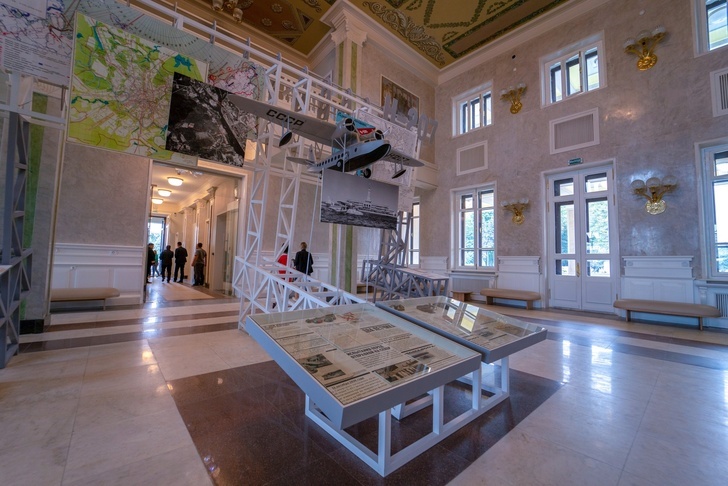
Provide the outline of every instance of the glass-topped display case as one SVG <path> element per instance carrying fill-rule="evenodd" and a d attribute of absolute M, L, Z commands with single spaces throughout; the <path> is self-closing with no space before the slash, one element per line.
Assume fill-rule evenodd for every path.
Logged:
<path fill-rule="evenodd" d="M 246 330 L 271 356 L 337 427 L 342 429 L 472 372 L 479 367 L 480 356 L 474 351 L 440 335 L 368 304 L 348 305 L 289 312 L 251 315 L 246 318 Z"/>
<path fill-rule="evenodd" d="M 441 335 L 452 339 L 481 353 L 483 362 L 492 363 L 539 342 L 546 338 L 547 331 L 542 327 L 484 309 L 475 305 L 441 296 L 383 301 L 376 303 L 378 307 L 415 323 Z"/>

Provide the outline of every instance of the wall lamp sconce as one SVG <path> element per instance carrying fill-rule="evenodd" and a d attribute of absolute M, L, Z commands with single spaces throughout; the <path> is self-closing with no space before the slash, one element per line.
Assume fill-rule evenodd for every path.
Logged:
<path fill-rule="evenodd" d="M 630 53 L 638 56 L 637 66 L 639 70 L 644 71 L 653 67 L 656 63 L 658 59 L 654 52 L 656 45 L 665 37 L 666 33 L 664 26 L 659 26 L 651 32 L 643 31 L 638 35 L 637 39 L 628 39 L 623 46 L 625 53 Z"/>
<path fill-rule="evenodd" d="M 636 179 L 630 184 L 634 194 L 645 197 L 647 201 L 645 208 L 648 213 L 655 215 L 664 212 L 666 207 L 666 202 L 662 199 L 665 194 L 673 191 L 677 185 L 677 179 L 673 176 L 666 176 L 661 181 L 658 177 L 653 177 L 646 180 Z"/>
<path fill-rule="evenodd" d="M 504 201 L 500 203 L 503 209 L 513 212 L 512 221 L 517 225 L 521 225 L 525 219 L 523 215 L 523 211 L 529 206 L 529 200 L 526 198 L 522 198 L 518 200 L 508 201 Z"/>
<path fill-rule="evenodd" d="M 522 109 L 522 104 L 520 100 L 521 96 L 525 93 L 526 89 L 526 83 L 519 83 L 515 88 L 511 85 L 506 91 L 505 89 L 500 92 L 501 100 L 506 101 L 510 101 L 511 104 L 510 111 L 512 114 L 516 114 Z"/>

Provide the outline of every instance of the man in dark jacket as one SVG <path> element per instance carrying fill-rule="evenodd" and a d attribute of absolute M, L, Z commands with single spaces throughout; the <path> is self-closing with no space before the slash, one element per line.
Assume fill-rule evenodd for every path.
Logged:
<path fill-rule="evenodd" d="M 162 281 L 164 282 L 166 273 L 166 280 L 168 284 L 170 281 L 172 270 L 172 261 L 174 257 L 174 252 L 171 251 L 171 246 L 167 245 L 165 250 L 163 250 L 159 256 L 159 258 L 161 265 L 161 273 Z"/>
<path fill-rule="evenodd" d="M 296 253 L 294 260 L 294 268 L 298 271 L 303 273 L 309 276 L 313 271 L 313 259 L 311 255 L 307 250 L 307 246 L 306 242 L 301 242 L 301 250 Z"/>
<path fill-rule="evenodd" d="M 178 282 L 181 283 L 184 278 L 184 267 L 187 260 L 188 254 L 186 249 L 182 246 L 182 242 L 178 242 L 177 247 L 174 252 L 175 263 L 174 278 L 174 282 Z M 179 280 L 178 277 L 178 272 L 179 274 Z"/>
<path fill-rule="evenodd" d="M 147 266 L 146 283 L 151 283 L 150 279 L 152 274 L 152 267 L 154 263 L 155 257 L 154 244 L 150 242 L 147 248 L 147 255 L 146 262 Z"/>

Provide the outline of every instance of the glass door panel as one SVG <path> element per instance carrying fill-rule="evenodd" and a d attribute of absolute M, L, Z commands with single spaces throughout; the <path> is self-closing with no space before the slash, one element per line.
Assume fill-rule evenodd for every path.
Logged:
<path fill-rule="evenodd" d="M 573 309 L 613 312 L 612 304 L 615 296 L 616 283 L 613 268 L 619 268 L 614 260 L 616 235 L 611 214 L 614 210 L 613 205 L 611 168 L 595 168 L 576 171 L 551 177 L 548 184 L 554 189 L 549 193 L 548 205 L 553 212 L 552 226 L 549 230 L 549 280 L 550 298 L 549 305 Z"/>

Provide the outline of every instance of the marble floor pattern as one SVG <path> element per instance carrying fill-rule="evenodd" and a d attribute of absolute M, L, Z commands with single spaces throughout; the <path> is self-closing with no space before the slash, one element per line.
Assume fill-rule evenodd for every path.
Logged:
<path fill-rule="evenodd" d="M 717 330 L 699 331 L 689 327 L 625 322 L 614 317 L 565 312 L 493 307 L 499 311 L 548 328 L 548 339 L 511 357 L 512 397 L 475 423 L 385 479 L 380 479 L 300 413 L 302 394 L 249 336 L 237 329 L 238 301 L 213 297 L 179 301 L 158 298 L 136 308 L 54 314 L 49 331 L 21 336 L 21 350 L 0 373 L 0 485 L 67 485 L 112 484 L 134 485 L 277 484 L 627 485 L 724 485 L 728 476 L 728 333 Z M 396 443 L 406 443 L 419 426 L 416 421 L 400 424 Z M 356 427 L 365 443 L 372 429 L 366 421 Z"/>

